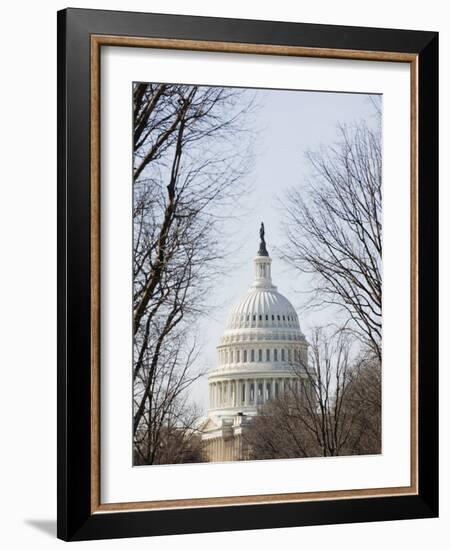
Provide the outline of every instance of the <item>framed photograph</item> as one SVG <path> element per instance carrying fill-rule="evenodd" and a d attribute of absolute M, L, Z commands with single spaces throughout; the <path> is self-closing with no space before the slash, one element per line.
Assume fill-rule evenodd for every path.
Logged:
<path fill-rule="evenodd" d="M 58 12 L 58 263 L 59 267 L 58 432 L 58 537 L 77 540 L 433 517 L 438 515 L 437 229 L 438 173 L 438 37 L 436 32 L 366 28 L 74 9 Z"/>

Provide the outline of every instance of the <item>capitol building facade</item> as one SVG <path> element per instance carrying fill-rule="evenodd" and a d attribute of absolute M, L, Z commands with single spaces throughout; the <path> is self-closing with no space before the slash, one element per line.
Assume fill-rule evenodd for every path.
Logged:
<path fill-rule="evenodd" d="M 254 280 L 246 295 L 230 312 L 223 335 L 217 347 L 218 355 L 218 366 L 208 372 L 208 417 L 202 431 L 204 451 L 209 461 L 246 460 L 249 451 L 245 441 L 245 431 L 260 407 L 270 400 L 280 396 L 286 391 L 302 392 L 302 376 L 307 379 L 307 342 L 301 330 L 297 314 L 292 304 L 273 285 L 271 275 L 271 259 L 267 251 L 262 223 L 260 233 L 261 241 L 257 255 L 254 259 Z"/>

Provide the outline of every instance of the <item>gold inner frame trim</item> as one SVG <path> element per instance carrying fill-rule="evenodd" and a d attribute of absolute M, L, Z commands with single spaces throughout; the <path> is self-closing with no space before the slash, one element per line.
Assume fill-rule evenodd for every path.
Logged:
<path fill-rule="evenodd" d="M 90 130 L 91 238 L 90 244 L 91 254 L 91 440 L 91 513 L 118 512 L 122 511 L 209 507 L 324 500 L 413 495 L 418 493 L 418 222 L 418 55 L 409 53 L 318 48 L 226 42 L 134 37 L 107 35 L 91 35 L 90 102 L 91 126 Z M 411 387 L 410 391 L 411 409 L 411 426 L 410 485 L 403 487 L 374 488 L 346 490 L 220 497 L 111 503 L 101 503 L 100 494 L 100 425 L 100 213 L 100 195 L 101 191 L 100 172 L 100 51 L 102 46 L 134 47 L 230 53 L 379 61 L 409 63 L 410 67 L 411 190 L 410 194 L 411 252 Z"/>

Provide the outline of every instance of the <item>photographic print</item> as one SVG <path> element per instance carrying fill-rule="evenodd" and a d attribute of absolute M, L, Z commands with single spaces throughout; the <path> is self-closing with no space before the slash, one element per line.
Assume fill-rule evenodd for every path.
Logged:
<path fill-rule="evenodd" d="M 377 95 L 290 90 L 249 89 L 138 82 L 133 85 L 133 306 L 134 351 L 133 356 L 133 465 L 148 465 L 374 454 L 381 453 L 382 157 L 381 129 L 383 100 Z"/>

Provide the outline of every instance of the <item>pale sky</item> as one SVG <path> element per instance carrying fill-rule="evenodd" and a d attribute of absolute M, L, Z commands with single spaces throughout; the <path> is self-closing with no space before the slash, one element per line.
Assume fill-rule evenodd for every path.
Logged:
<path fill-rule="evenodd" d="M 331 323 L 336 313 L 329 311 L 320 312 L 300 311 L 305 299 L 301 292 L 309 289 L 309 278 L 301 277 L 280 259 L 277 250 L 282 247 L 285 240 L 281 225 L 283 213 L 279 200 L 288 188 L 294 185 L 301 188 L 310 173 L 309 163 L 305 156 L 306 151 L 316 149 L 322 145 L 332 144 L 338 140 L 337 124 L 350 124 L 364 120 L 370 126 L 376 124 L 373 107 L 367 94 L 290 91 L 278 90 L 259 90 L 256 95 L 259 106 L 257 113 L 258 139 L 254 169 L 248 176 L 248 186 L 253 188 L 236 206 L 236 214 L 243 214 L 237 223 L 238 246 L 233 258 L 234 266 L 218 284 L 214 293 L 207 298 L 213 307 L 211 316 L 199 324 L 203 340 L 203 351 L 200 358 L 201 365 L 212 369 L 216 364 L 216 348 L 223 331 L 228 313 L 232 306 L 244 296 L 252 281 L 253 263 L 259 244 L 259 229 L 261 221 L 265 223 L 267 247 L 272 260 L 272 278 L 279 291 L 291 301 L 298 312 L 302 331 L 308 336 L 309 329 L 315 325 Z M 207 411 L 207 378 L 205 377 L 191 388 L 191 400 Z"/>

